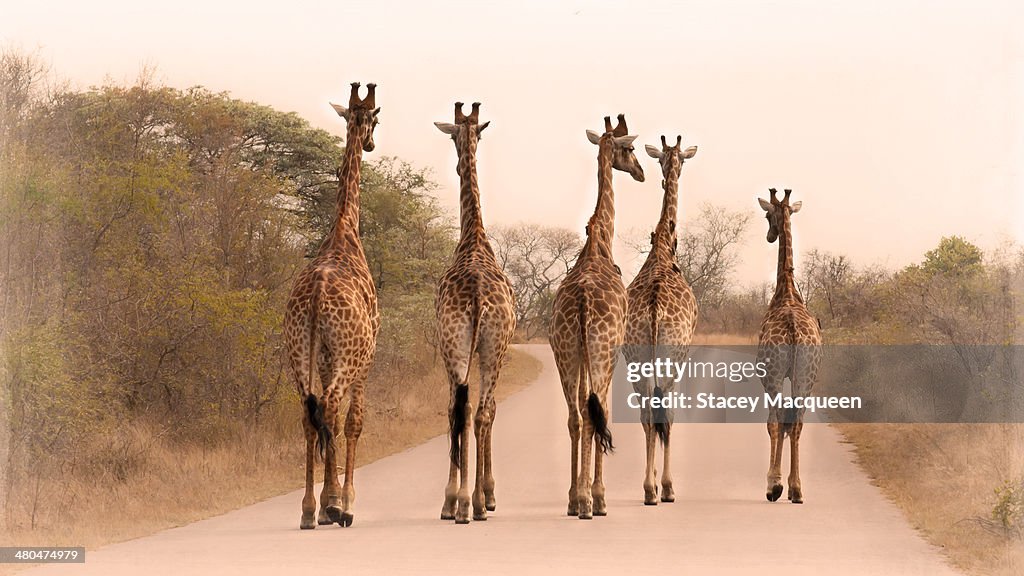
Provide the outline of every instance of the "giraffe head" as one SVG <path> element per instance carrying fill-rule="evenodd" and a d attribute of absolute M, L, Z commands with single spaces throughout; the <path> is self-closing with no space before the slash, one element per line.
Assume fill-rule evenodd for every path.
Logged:
<path fill-rule="evenodd" d="M 677 140 L 674 146 L 668 145 L 665 136 L 661 135 L 661 142 L 662 146 L 661 149 L 651 145 L 646 145 L 645 148 L 649 156 L 658 160 L 662 169 L 663 177 L 668 178 L 670 174 L 674 173 L 677 175 L 684 161 L 695 156 L 697 150 L 697 146 L 691 146 L 684 150 L 681 150 L 681 136 L 677 135 Z"/>
<path fill-rule="evenodd" d="M 456 150 L 461 155 L 465 153 L 474 154 L 482 132 L 489 125 L 489 121 L 482 124 L 478 123 L 480 102 L 472 103 L 472 110 L 469 115 L 465 115 L 462 108 L 465 105 L 461 102 L 455 102 L 455 123 L 434 122 L 435 126 L 444 133 L 450 135 L 456 146 Z"/>
<path fill-rule="evenodd" d="M 769 229 L 767 235 L 767 240 L 770 244 L 775 242 L 784 226 L 785 221 L 793 214 L 797 213 L 802 208 L 802 200 L 790 205 L 789 200 L 792 190 L 788 189 L 784 189 L 784 198 L 780 201 L 777 197 L 777 190 L 773 188 L 769 190 L 771 194 L 770 201 L 759 198 L 758 200 L 761 207 L 766 213 L 766 218 L 769 224 Z"/>
<path fill-rule="evenodd" d="M 594 145 L 602 146 L 603 141 L 612 147 L 612 164 L 613 168 L 630 174 L 638 182 L 644 182 L 644 172 L 634 153 L 633 142 L 637 136 L 629 135 L 624 115 L 619 113 L 617 125 L 613 128 L 609 116 L 604 117 L 605 129 L 603 136 L 587 129 L 587 137 Z"/>
<path fill-rule="evenodd" d="M 350 142 L 346 144 L 355 144 L 362 147 L 363 151 L 368 152 L 373 151 L 375 146 L 373 136 L 374 131 L 379 122 L 377 118 L 381 108 L 375 106 L 375 84 L 371 83 L 367 85 L 367 95 L 364 99 L 359 97 L 360 83 L 355 82 L 351 84 L 350 98 L 348 107 L 337 104 L 331 103 L 335 111 L 349 123 Z M 353 129 L 356 137 L 352 138 Z"/>

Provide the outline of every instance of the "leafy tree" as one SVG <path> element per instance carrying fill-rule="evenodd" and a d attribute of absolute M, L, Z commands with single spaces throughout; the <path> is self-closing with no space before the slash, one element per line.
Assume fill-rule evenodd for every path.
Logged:
<path fill-rule="evenodd" d="M 940 274 L 950 274 L 971 275 L 980 271 L 982 267 L 982 250 L 958 236 L 943 237 L 935 249 L 926 252 L 924 261 L 921 266 L 926 273 L 931 275 Z"/>

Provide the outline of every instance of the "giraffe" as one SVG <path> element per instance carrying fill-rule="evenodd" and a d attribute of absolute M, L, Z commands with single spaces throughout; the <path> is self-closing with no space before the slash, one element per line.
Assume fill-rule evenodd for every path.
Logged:
<path fill-rule="evenodd" d="M 603 482 L 603 455 L 614 449 L 608 425 L 607 396 L 617 357 L 617 348 L 623 341 L 627 300 L 619 268 L 614 264 L 612 253 L 614 230 L 614 196 L 612 185 L 612 168 L 631 174 L 636 181 L 644 182 L 643 169 L 635 156 L 632 144 L 637 136 L 629 135 L 624 115 L 619 114 L 617 126 L 613 129 L 609 117 L 605 117 L 605 131 L 603 135 L 587 130 L 588 140 L 598 146 L 598 197 L 595 210 L 586 227 L 587 239 L 573 267 L 564 278 L 555 295 L 550 340 L 568 408 L 568 426 L 571 443 L 571 478 L 569 492 L 568 515 L 584 519 L 606 515 L 605 488 Z M 594 477 L 590 476 L 591 447 L 594 447 Z"/>
<path fill-rule="evenodd" d="M 817 372 L 820 364 L 822 340 L 817 319 L 810 314 L 796 288 L 794 277 L 791 218 L 802 206 L 802 202 L 789 203 L 791 191 L 786 188 L 783 200 L 778 200 L 776 189 L 770 189 L 770 201 L 758 198 L 761 208 L 765 211 L 769 226 L 767 241 L 772 244 L 778 238 L 779 245 L 776 289 L 761 326 L 757 361 L 766 363 L 766 373 L 761 379 L 765 392 L 773 396 L 782 392 L 784 379 L 789 378 L 793 397 L 809 396 L 817 379 Z M 770 464 L 767 476 L 766 498 L 773 503 L 781 496 L 781 461 L 785 436 L 790 438 L 790 468 L 787 497 L 792 503 L 803 503 L 803 493 L 799 475 L 799 442 L 803 424 L 804 409 L 769 407 L 767 428 L 770 439 Z"/>
<path fill-rule="evenodd" d="M 457 170 L 460 178 L 461 231 L 453 262 L 439 281 L 436 302 L 438 339 L 450 385 L 449 419 L 450 429 L 449 477 L 440 519 L 455 520 L 457 524 L 469 524 L 468 433 L 472 407 L 469 401 L 469 376 L 473 353 L 478 355 L 481 380 L 479 402 L 473 423 L 476 439 L 476 475 L 472 500 L 474 520 L 483 521 L 496 507 L 491 461 L 491 433 L 496 410 L 495 389 L 504 355 L 515 331 L 514 298 L 510 282 L 498 264 L 482 223 L 476 165 L 476 148 L 482 132 L 490 123 L 478 124 L 480 103 L 473 103 L 470 116 L 463 113 L 463 102 L 455 103 L 455 124 L 435 122 L 440 131 L 451 136 L 458 154 Z"/>
<path fill-rule="evenodd" d="M 353 521 L 355 449 L 363 424 L 364 384 L 372 362 L 380 322 L 375 286 L 368 267 L 359 234 L 360 172 L 362 153 L 374 151 L 373 135 L 380 109 L 375 107 L 375 84 L 367 84 L 367 97 L 359 98 L 359 83 L 352 83 L 348 108 L 332 103 L 334 110 L 347 121 L 347 136 L 338 192 L 336 221 L 314 258 L 297 276 L 287 303 L 284 321 L 284 334 L 290 369 L 304 407 L 303 425 L 306 443 L 306 474 L 300 529 L 307 529 L 336 522 L 345 528 Z M 340 431 L 340 406 L 347 392 L 349 396 L 348 412 L 344 422 L 346 445 L 343 488 L 339 486 L 336 470 L 336 438 Z M 324 461 L 324 485 L 320 497 L 320 509 L 314 520 L 316 501 L 313 494 L 315 447 Z M 319 375 L 321 394 L 317 396 L 314 376 Z"/>
<path fill-rule="evenodd" d="M 647 154 L 659 161 L 663 176 L 664 197 L 660 218 L 651 237 L 652 247 L 644 264 L 627 289 L 628 307 L 624 353 L 628 362 L 654 361 L 659 346 L 669 346 L 673 354 L 678 354 L 680 362 L 685 358 L 696 326 L 697 306 L 695 296 L 676 263 L 678 182 L 683 163 L 697 153 L 696 145 L 681 151 L 681 136 L 677 136 L 676 144 L 670 147 L 662 135 L 660 148 L 646 145 Z M 640 414 L 646 440 L 646 464 L 644 484 L 644 504 L 658 505 L 655 463 L 655 435 L 660 439 L 663 450 L 662 502 L 674 502 L 674 496 L 670 466 L 670 438 L 672 419 L 672 410 L 645 408 Z M 675 384 L 671 379 L 661 384 L 655 380 L 652 388 L 650 380 L 634 384 L 635 390 L 646 396 L 663 397 L 665 393 L 672 392 Z"/>

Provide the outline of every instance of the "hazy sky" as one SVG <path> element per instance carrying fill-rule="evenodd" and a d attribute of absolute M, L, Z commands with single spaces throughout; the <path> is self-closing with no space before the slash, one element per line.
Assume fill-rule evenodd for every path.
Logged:
<path fill-rule="evenodd" d="M 434 170 L 443 204 L 458 212 L 454 146 L 431 122 L 452 120 L 452 102 L 482 101 L 481 120 L 493 121 L 478 149 L 484 218 L 490 224 L 530 221 L 582 230 L 596 197 L 596 148 L 585 138 L 585 129 L 600 130 L 603 116 L 625 113 L 638 147 L 682 132 L 684 145 L 699 145 L 698 155 L 684 167 L 681 182 L 681 226 L 686 227 L 702 201 L 745 210 L 754 215 L 739 272 L 744 283 L 774 279 L 775 252 L 764 240 L 766 225 L 755 199 L 769 187 L 790 188 L 805 207 L 794 219 L 797 254 L 813 247 L 850 255 L 859 263 L 898 266 L 917 260 L 944 235 L 960 234 L 988 249 L 1009 238 L 1024 243 L 1024 54 L 1022 10 L 1012 2 L 731 1 L 618 3 L 575 0 L 542 2 L 233 2 L 180 0 L 149 6 L 139 2 L 6 2 L 0 21 L 0 44 L 39 53 L 57 74 L 78 87 L 133 80 L 143 65 L 155 65 L 159 81 L 182 88 L 198 84 L 299 114 L 337 135 L 345 128 L 326 102 L 345 102 L 350 81 L 377 82 L 381 120 L 372 157 L 395 155 Z M 643 154 L 647 183 L 639 184 L 616 172 L 617 234 L 649 230 L 658 216 L 661 195 L 658 165 Z M 625 270 L 639 265 L 622 245 L 616 252 Z"/>

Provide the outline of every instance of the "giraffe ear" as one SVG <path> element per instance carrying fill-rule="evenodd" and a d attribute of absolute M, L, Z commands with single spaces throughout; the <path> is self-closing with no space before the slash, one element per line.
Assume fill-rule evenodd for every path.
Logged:
<path fill-rule="evenodd" d="M 343 106 L 338 104 L 330 103 L 333 108 L 338 114 L 340 116 L 348 120 L 349 116 L 348 109 Z"/>
<path fill-rule="evenodd" d="M 489 126 L 490 122 L 491 121 L 488 121 L 478 126 L 477 132 L 478 136 Z"/>
<path fill-rule="evenodd" d="M 690 146 L 679 155 L 681 160 L 689 159 L 695 156 L 697 152 L 697 146 Z"/>
<path fill-rule="evenodd" d="M 758 197 L 758 201 L 762 209 L 769 213 L 772 212 L 773 205 L 769 201 L 759 198 Z"/>
<path fill-rule="evenodd" d="M 802 201 L 798 201 L 790 206 L 790 214 L 794 214 L 798 212 L 802 207 Z"/>
<path fill-rule="evenodd" d="M 595 132 L 590 130 L 586 130 L 587 137 L 590 142 L 596 145 L 598 145 L 600 141 L 600 136 Z"/>
<path fill-rule="evenodd" d="M 645 145 L 645 149 L 649 156 L 656 159 L 660 160 L 663 155 L 662 151 L 656 147 L 651 145 Z"/>
<path fill-rule="evenodd" d="M 435 122 L 434 125 L 442 132 L 449 135 L 454 135 L 458 131 L 458 127 L 454 124 L 439 122 Z"/>

